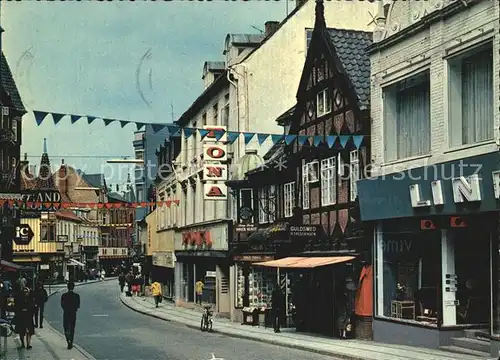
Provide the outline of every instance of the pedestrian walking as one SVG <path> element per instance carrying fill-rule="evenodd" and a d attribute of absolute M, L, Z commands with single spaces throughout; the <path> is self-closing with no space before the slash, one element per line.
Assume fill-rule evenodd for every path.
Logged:
<path fill-rule="evenodd" d="M 203 293 L 204 285 L 203 281 L 201 279 L 197 281 L 195 285 L 196 291 L 196 303 L 198 303 L 201 307 L 202 303 L 202 297 Z"/>
<path fill-rule="evenodd" d="M 106 274 L 106 272 L 103 268 L 100 274 L 100 280 L 103 281 L 104 281 Z"/>
<path fill-rule="evenodd" d="M 123 292 L 125 285 L 125 281 L 126 283 L 125 277 L 123 273 L 120 274 L 118 279 L 121 293 L 123 293 Z"/>
<path fill-rule="evenodd" d="M 30 289 L 26 285 L 21 291 L 18 295 L 18 297 L 15 301 L 16 311 L 15 310 L 16 325 L 16 329 L 18 333 L 20 338 L 21 344 L 20 348 L 31 349 L 31 338 L 34 333 L 34 324 L 33 319 L 35 306 L 34 297 Z"/>
<path fill-rule="evenodd" d="M 44 306 L 48 299 L 48 294 L 44 287 L 42 283 L 38 282 L 35 289 L 34 294 L 35 307 L 34 320 L 35 327 L 43 328 L 44 312 Z"/>
<path fill-rule="evenodd" d="M 162 302 L 162 291 L 161 284 L 158 282 L 153 282 L 151 285 L 151 290 L 155 301 L 155 305 L 157 309 L 159 304 L 160 303 Z"/>
<path fill-rule="evenodd" d="M 79 294 L 75 293 L 74 290 L 75 285 L 72 281 L 67 284 L 68 291 L 61 296 L 61 306 L 63 310 L 63 326 L 67 343 L 67 348 L 70 349 L 73 347 L 74 334 L 75 330 L 77 312 L 80 307 L 80 298 Z"/>
<path fill-rule="evenodd" d="M 280 332 L 280 320 L 283 304 L 283 294 L 279 285 L 280 284 L 276 284 L 274 289 L 272 293 L 272 308 L 273 326 L 275 334 Z"/>

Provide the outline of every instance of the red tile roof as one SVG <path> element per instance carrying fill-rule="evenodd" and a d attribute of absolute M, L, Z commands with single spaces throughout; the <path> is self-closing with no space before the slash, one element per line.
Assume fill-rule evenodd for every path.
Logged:
<path fill-rule="evenodd" d="M 75 213 L 70 210 L 64 209 L 59 209 L 55 214 L 57 218 L 74 221 L 80 222 L 82 221 Z"/>

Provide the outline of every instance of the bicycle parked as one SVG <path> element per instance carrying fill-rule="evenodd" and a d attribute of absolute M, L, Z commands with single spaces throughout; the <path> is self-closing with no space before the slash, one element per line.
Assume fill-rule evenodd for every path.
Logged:
<path fill-rule="evenodd" d="M 203 331 L 212 331 L 213 323 L 213 313 L 210 305 L 206 305 L 205 307 L 204 305 L 204 309 L 201 321 L 200 330 Z"/>
<path fill-rule="evenodd" d="M 0 328 L 5 329 L 5 335 L 6 337 L 10 337 L 13 333 L 16 333 L 16 331 L 11 319 L 6 319 L 0 318 Z"/>

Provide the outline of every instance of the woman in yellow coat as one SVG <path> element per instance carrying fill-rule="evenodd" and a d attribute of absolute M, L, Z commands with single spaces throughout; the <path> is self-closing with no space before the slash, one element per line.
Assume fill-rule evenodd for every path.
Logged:
<path fill-rule="evenodd" d="M 151 290 L 154 298 L 156 307 L 158 307 L 159 304 L 162 300 L 162 288 L 160 283 L 158 282 L 154 282 L 151 286 Z"/>

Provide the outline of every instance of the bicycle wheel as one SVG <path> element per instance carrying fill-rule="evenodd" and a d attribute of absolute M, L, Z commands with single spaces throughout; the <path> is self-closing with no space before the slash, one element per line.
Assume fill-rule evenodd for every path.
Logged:
<path fill-rule="evenodd" d="M 205 321 L 204 316 L 202 316 L 200 327 L 200 330 L 203 331 L 204 331 Z"/>

